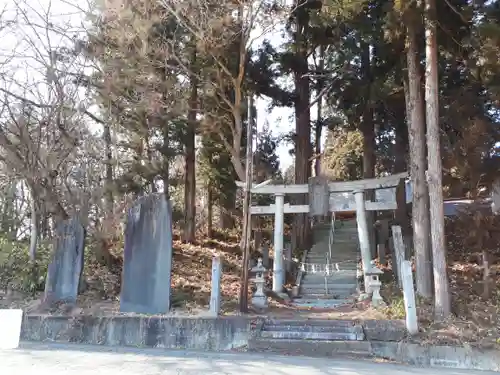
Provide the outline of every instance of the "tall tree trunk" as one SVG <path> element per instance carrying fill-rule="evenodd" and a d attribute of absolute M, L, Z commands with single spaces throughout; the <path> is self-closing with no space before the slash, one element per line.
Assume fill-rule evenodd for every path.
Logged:
<path fill-rule="evenodd" d="M 105 174 L 105 206 L 106 214 L 109 215 L 113 213 L 114 205 L 113 186 L 113 182 L 112 145 L 111 131 L 109 123 L 106 120 L 103 125 L 103 136 L 105 144 L 105 155 L 106 159 Z"/>
<path fill-rule="evenodd" d="M 210 239 L 214 238 L 213 237 L 213 206 L 214 204 L 213 191 L 210 185 L 207 188 L 207 237 Z"/>
<path fill-rule="evenodd" d="M 145 131 L 145 135 L 146 155 L 148 160 L 149 166 L 149 168 L 152 168 L 153 155 L 152 148 L 150 142 L 150 135 L 149 126 L 146 132 Z M 155 182 L 156 173 L 151 173 L 149 176 L 149 182 L 151 190 L 151 193 L 155 193 L 157 192 L 157 188 Z"/>
<path fill-rule="evenodd" d="M 408 148 L 409 144 L 408 139 L 408 130 L 404 120 L 406 119 L 406 111 L 398 105 L 394 108 L 396 121 L 395 128 L 394 161 L 394 166 L 393 173 L 395 174 L 407 171 L 408 167 Z M 408 214 L 408 206 L 406 202 L 406 180 L 403 179 L 396 189 L 396 196 L 397 208 L 394 217 L 397 223 L 402 229 L 403 236 L 409 240 L 412 238 L 411 233 L 411 226 Z M 403 73 L 403 67 L 406 66 L 406 60 L 404 55 L 401 59 L 401 64 L 396 71 L 396 82 L 404 87 L 404 83 L 405 79 Z M 406 97 L 404 97 L 405 102 L 406 104 Z"/>
<path fill-rule="evenodd" d="M 324 83 L 322 78 L 318 78 L 318 81 L 316 91 L 319 97 L 317 101 L 317 117 L 315 131 L 315 176 L 319 176 L 321 171 L 321 139 L 323 127 L 322 116 L 322 98 L 321 93 L 324 87 Z M 320 46 L 319 67 L 318 65 L 319 74 L 323 74 L 324 66 L 324 51 L 325 49 L 323 45 Z"/>
<path fill-rule="evenodd" d="M 295 103 L 295 118 L 296 128 L 295 151 L 295 184 L 307 184 L 311 173 L 311 142 L 310 119 L 310 89 L 309 78 L 306 76 L 309 70 L 308 65 L 308 53 L 307 41 L 305 36 L 307 27 L 307 17 L 299 16 L 296 22 L 295 42 L 296 68 L 294 75 L 295 90 L 297 97 Z M 307 248 L 310 230 L 308 223 L 307 216 L 303 214 L 296 214 L 295 217 L 294 235 L 295 239 L 294 244 L 296 248 L 303 249 Z M 302 195 L 296 198 L 296 204 L 306 204 L 306 195 Z M 304 3 L 301 0 L 299 4 Z M 299 13 L 304 10 L 298 10 Z"/>
<path fill-rule="evenodd" d="M 240 290 L 239 298 L 240 304 L 240 312 L 244 313 L 248 313 L 248 264 L 250 257 L 251 222 L 250 207 L 252 202 L 251 195 L 251 191 L 253 179 L 252 167 L 253 151 L 253 118 L 252 114 L 254 103 L 252 94 L 250 94 L 247 100 L 248 112 L 246 130 L 246 134 L 245 181 L 245 186 L 243 200 L 243 226 L 241 246 L 243 257 L 243 265 L 241 273 L 241 280 L 242 284 Z"/>
<path fill-rule="evenodd" d="M 155 116 L 155 119 L 158 123 L 158 127 L 162 130 L 163 142 L 161 149 L 163 160 L 162 176 L 163 182 L 164 194 L 166 199 L 169 200 L 170 199 L 169 188 L 170 184 L 169 177 L 169 172 L 171 159 L 170 138 L 170 131 L 169 122 L 165 118 L 163 110 Z M 163 84 L 166 86 L 167 77 L 169 73 L 166 66 L 162 66 L 164 67 L 159 68 L 159 73 Z M 167 94 L 162 92 L 162 98 L 163 102 L 168 102 Z"/>
<path fill-rule="evenodd" d="M 405 95 L 406 99 L 409 142 L 411 180 L 412 194 L 412 210 L 413 244 L 416 262 L 416 279 L 417 293 L 422 296 L 428 298 L 432 297 L 432 283 L 429 234 L 430 229 L 428 192 L 425 177 L 426 164 L 425 145 L 425 122 L 424 103 L 421 88 L 422 79 L 418 46 L 417 28 L 418 10 L 414 8 L 413 13 L 409 15 L 407 23 L 407 57 L 408 79 L 405 83 Z"/>
<path fill-rule="evenodd" d="M 39 228 L 39 234 L 41 239 L 45 240 L 51 237 L 51 233 L 50 229 L 49 220 L 47 215 L 47 211 L 45 205 L 42 205 L 39 214 L 40 225 L 38 226 Z"/>
<path fill-rule="evenodd" d="M 198 83 L 195 75 L 193 73 L 190 78 L 191 90 L 189 102 L 188 124 L 187 126 L 185 146 L 185 198 L 184 196 L 185 216 L 184 241 L 187 243 L 195 243 L 196 219 L 196 185 L 195 158 L 196 154 L 195 147 L 196 120 L 198 95 Z M 196 48 L 193 48 L 193 52 L 191 60 L 191 65 L 193 70 L 196 62 Z"/>
<path fill-rule="evenodd" d="M 169 152 L 170 154 L 169 135 L 169 128 L 168 123 L 165 123 L 162 128 L 163 134 L 163 153 L 162 151 L 163 158 L 163 165 L 162 174 L 164 190 L 164 194 L 167 200 L 169 199 L 169 169 L 170 159 Z"/>
<path fill-rule="evenodd" d="M 17 182 L 11 182 L 6 188 L 5 194 L 3 198 L 3 202 L 2 209 L 3 207 L 1 226 L 2 235 L 7 237 L 12 240 L 15 240 L 17 236 L 18 223 L 17 216 L 17 211 L 15 206 L 16 198 Z"/>
<path fill-rule="evenodd" d="M 430 204 L 430 217 L 432 224 L 431 238 L 433 261 L 433 270 L 435 294 L 435 317 L 439 320 L 447 318 L 451 312 L 451 303 L 447 273 L 446 252 L 446 247 L 444 229 L 444 216 L 442 182 L 442 164 L 440 146 L 439 105 L 438 56 L 436 29 L 436 5 L 435 0 L 425 0 L 426 50 L 426 63 L 425 88 L 427 131 L 428 161 L 428 180 Z"/>
<path fill-rule="evenodd" d="M 361 131 L 363 136 L 363 178 L 375 178 L 375 168 L 376 160 L 375 149 L 376 145 L 373 112 L 371 100 L 371 84 L 372 80 L 371 73 L 370 50 L 369 44 L 362 42 L 361 68 L 366 89 L 365 96 L 364 109 L 362 117 Z M 372 256 L 376 255 L 376 240 L 374 222 L 375 212 L 369 210 L 366 215 L 368 223 L 369 238 Z M 366 200 L 375 200 L 375 191 L 366 191 Z"/>
<path fill-rule="evenodd" d="M 232 187 L 227 187 L 224 192 L 224 196 L 220 198 L 220 227 L 223 229 L 233 229 L 235 226 L 235 214 L 236 206 L 235 202 L 236 192 L 236 188 Z"/>
<path fill-rule="evenodd" d="M 30 260 L 35 262 L 37 250 L 38 236 L 38 218 L 36 204 L 36 197 L 33 189 L 30 194 L 31 227 L 30 239 L 29 252 Z"/>
<path fill-rule="evenodd" d="M 407 165 L 406 156 L 408 152 L 408 135 L 407 128 L 399 123 L 395 126 L 394 163 L 394 174 L 405 172 L 407 169 Z M 408 213 L 406 201 L 405 181 L 403 180 L 397 188 L 396 191 L 397 208 L 395 214 L 397 225 L 401 226 L 403 234 L 408 238 L 410 227 L 408 217 Z"/>

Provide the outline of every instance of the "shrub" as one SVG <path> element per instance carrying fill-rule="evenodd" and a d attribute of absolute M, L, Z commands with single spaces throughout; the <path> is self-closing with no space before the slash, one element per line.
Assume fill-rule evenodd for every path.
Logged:
<path fill-rule="evenodd" d="M 25 242 L 8 240 L 0 237 L 0 288 L 6 290 L 8 289 L 32 293 L 43 289 L 48 265 L 50 261 L 50 250 L 48 246 L 44 245 L 39 245 L 37 249 L 37 258 L 33 263 L 30 259 L 29 254 L 29 244 Z"/>

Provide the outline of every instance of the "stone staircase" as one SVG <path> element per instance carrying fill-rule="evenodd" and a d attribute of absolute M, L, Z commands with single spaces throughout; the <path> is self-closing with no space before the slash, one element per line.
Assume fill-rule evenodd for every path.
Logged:
<path fill-rule="evenodd" d="M 357 357 L 371 357 L 371 347 L 365 336 L 362 326 L 352 321 L 344 320 L 299 320 L 269 319 L 264 322 L 250 343 L 249 348 L 254 351 L 270 351 L 274 353 L 288 354 L 294 353 L 311 356 L 353 355 Z"/>
<path fill-rule="evenodd" d="M 352 302 L 357 291 L 357 266 L 359 257 L 356 220 L 338 222 L 335 231 L 331 258 L 327 265 L 329 250 L 329 240 L 331 225 L 318 226 L 314 231 L 314 245 L 308 253 L 306 259 L 305 271 L 302 277 L 300 288 L 300 297 L 294 301 L 297 305 L 308 307 L 315 307 L 324 308 L 333 307 Z"/>

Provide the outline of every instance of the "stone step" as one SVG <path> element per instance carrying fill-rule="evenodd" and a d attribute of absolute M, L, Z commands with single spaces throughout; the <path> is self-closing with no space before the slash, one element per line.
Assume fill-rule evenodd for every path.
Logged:
<path fill-rule="evenodd" d="M 351 257 L 347 258 L 332 258 L 330 259 L 330 263 L 332 264 L 339 263 L 337 264 L 346 263 L 357 263 L 359 260 L 356 255 Z"/>
<path fill-rule="evenodd" d="M 329 293 L 333 294 L 344 293 L 348 293 L 357 289 L 357 282 L 352 284 L 329 284 L 327 285 Z M 317 290 L 320 293 L 325 293 L 325 286 L 324 282 L 319 284 L 301 284 L 300 288 L 303 294 L 317 294 Z"/>
<path fill-rule="evenodd" d="M 359 339 L 364 339 L 364 334 L 361 325 L 351 323 L 351 322 L 334 319 L 330 320 L 325 319 L 309 320 L 296 320 L 292 319 L 288 320 L 287 319 L 283 320 L 278 319 L 276 320 L 271 320 L 264 322 L 262 331 L 299 332 L 343 333 L 350 333 L 359 336 Z"/>
<path fill-rule="evenodd" d="M 343 258 L 348 257 L 353 257 L 355 258 L 360 256 L 360 253 L 357 248 L 353 247 L 348 249 L 346 248 L 332 248 L 331 256 L 334 257 L 339 257 Z M 329 249 L 311 249 L 307 254 L 308 258 L 310 256 L 325 256 L 330 253 Z"/>
<path fill-rule="evenodd" d="M 329 263 L 332 264 L 350 263 L 356 263 L 361 259 L 359 259 L 355 256 L 351 256 L 353 257 L 340 258 L 336 258 L 330 259 Z M 325 256 L 321 257 L 317 256 L 311 257 L 307 256 L 306 258 L 306 262 L 311 261 L 308 263 L 318 263 L 327 264 L 327 257 Z M 313 261 L 315 262 L 310 262 Z"/>
<path fill-rule="evenodd" d="M 264 325 L 283 325 L 301 327 L 305 325 L 310 326 L 321 326 L 341 328 L 350 328 L 354 327 L 359 326 L 356 322 L 352 320 L 342 319 L 305 319 L 283 318 L 268 318 L 264 320 Z"/>
<path fill-rule="evenodd" d="M 319 282 L 324 282 L 325 278 L 328 282 L 344 284 L 347 283 L 347 284 L 351 283 L 356 282 L 357 278 L 356 275 L 356 271 L 342 271 L 330 273 L 330 275 L 307 274 L 303 275 L 302 280 L 310 282 L 314 281 Z"/>
<path fill-rule="evenodd" d="M 318 296 L 325 296 L 332 299 L 348 299 L 352 297 L 356 293 L 356 289 L 352 290 L 334 290 L 328 287 L 328 292 L 324 287 L 320 289 L 305 288 L 301 289 L 301 294 L 304 296 L 308 296 L 309 299 L 315 298 Z"/>
<path fill-rule="evenodd" d="M 289 340 L 265 338 L 258 338 L 249 342 L 249 351 L 262 351 L 280 354 L 300 353 L 300 355 L 315 357 L 328 357 L 371 358 L 371 345 L 369 341 L 340 341 L 318 340 L 311 340 L 289 339 Z"/>
<path fill-rule="evenodd" d="M 339 278 L 353 277 L 356 278 L 357 272 L 356 274 L 356 270 L 338 270 L 340 271 L 333 270 L 335 271 L 331 271 L 330 275 L 326 277 Z M 324 275 L 320 275 L 312 273 L 307 273 L 307 272 L 302 276 L 305 277 L 324 277 Z"/>
<path fill-rule="evenodd" d="M 357 280 L 357 278 L 354 274 L 358 272 L 356 268 L 356 267 L 347 268 L 345 266 L 342 270 L 342 268 L 338 271 L 336 271 L 330 272 L 330 275 L 326 274 L 326 272 L 324 269 L 320 271 L 307 273 L 303 274 L 303 278 L 322 280 L 324 281 L 325 277 L 330 278 L 332 275 L 343 272 L 349 272 L 353 274 L 353 276 L 350 276 L 352 281 L 353 280 Z"/>
<path fill-rule="evenodd" d="M 358 284 L 357 283 L 357 279 L 355 278 L 341 279 L 342 280 L 336 279 L 326 278 L 326 283 L 327 283 L 329 287 L 336 285 L 338 285 L 340 289 L 341 287 L 339 286 L 345 285 L 349 286 Z M 319 285 L 324 285 L 325 283 L 325 278 L 320 278 L 316 277 L 314 278 L 303 278 L 301 281 L 301 286 L 304 287 L 313 287 Z"/>
<path fill-rule="evenodd" d="M 356 259 L 356 258 L 360 257 L 360 253 L 357 249 L 353 248 L 351 249 L 332 249 L 332 253 L 331 254 L 332 258 Z M 329 250 L 327 248 L 325 251 L 317 250 L 312 250 L 307 253 L 307 257 L 324 257 L 328 254 L 330 254 Z"/>
<path fill-rule="evenodd" d="M 337 291 L 343 291 L 347 290 L 356 289 L 357 288 L 357 284 L 356 280 L 350 280 L 353 282 L 349 283 L 327 283 L 329 289 Z M 323 278 L 323 282 L 316 283 L 315 280 L 313 280 L 309 282 L 301 282 L 301 287 L 303 290 L 308 289 L 324 289 L 325 287 L 325 283 Z"/>
<path fill-rule="evenodd" d="M 339 291 L 352 289 L 354 285 L 356 289 L 357 284 L 357 280 L 352 278 L 348 284 L 347 282 L 341 283 L 336 282 L 327 280 L 327 285 L 329 289 L 334 290 L 339 290 Z M 321 280 L 308 280 L 301 283 L 301 288 L 305 289 L 310 288 L 314 289 L 325 288 L 325 279 Z"/>
<path fill-rule="evenodd" d="M 333 263 L 352 262 L 356 262 L 358 261 L 357 256 L 357 254 L 351 254 L 353 255 L 342 257 L 338 256 L 330 259 L 330 262 Z M 308 255 L 305 260 L 322 260 L 326 262 L 327 256 L 326 258 L 326 254 L 321 254 L 323 255 Z"/>
<path fill-rule="evenodd" d="M 355 272 L 357 268 L 358 262 L 341 262 L 335 263 L 330 263 L 330 264 L 328 268 L 329 269 L 331 274 L 337 273 L 340 272 Z M 318 266 L 321 271 L 321 276 L 324 276 L 323 272 L 327 272 L 326 271 L 327 268 L 325 263 L 320 263 L 309 261 L 308 264 L 313 264 L 320 265 Z M 317 271 L 313 272 L 312 271 L 312 265 L 311 268 L 310 268 L 305 269 L 311 273 L 309 274 L 317 274 Z"/>
<path fill-rule="evenodd" d="M 332 291 L 339 291 L 352 290 L 357 288 L 357 283 L 327 283 L 328 289 Z M 325 287 L 325 283 L 315 283 L 314 280 L 311 282 L 305 280 L 301 283 L 301 287 L 303 290 L 314 289 L 324 289 Z"/>
<path fill-rule="evenodd" d="M 328 289 L 332 290 L 332 294 L 334 290 L 336 292 L 341 292 L 349 290 L 353 290 L 357 288 L 358 284 L 357 282 L 353 282 L 348 284 L 346 283 L 338 284 L 340 283 L 327 283 L 328 285 Z M 325 289 L 325 282 L 323 278 L 323 282 L 317 283 L 313 282 L 316 280 L 313 280 L 310 282 L 300 283 L 300 286 L 303 291 L 307 290 L 318 289 Z"/>
<path fill-rule="evenodd" d="M 358 263 L 356 262 L 352 262 L 354 263 L 339 263 L 338 266 L 334 264 L 332 264 L 330 268 L 331 272 L 337 272 L 356 271 Z M 323 273 L 326 268 L 324 265 L 321 269 L 321 273 L 313 273 L 312 270 L 309 274 L 319 275 L 324 276 L 324 273 Z M 316 264 L 313 262 L 307 262 L 310 264 Z"/>
<path fill-rule="evenodd" d="M 329 294 L 325 294 L 325 289 L 320 293 L 305 293 L 300 296 L 293 301 L 299 302 L 297 301 L 303 301 L 299 303 L 310 304 L 321 301 L 326 301 L 321 304 L 326 304 L 331 303 L 333 307 L 341 304 L 354 302 L 354 297 L 356 293 L 347 293 Z"/>
<path fill-rule="evenodd" d="M 347 340 L 354 341 L 359 340 L 356 333 L 346 332 L 318 332 L 284 331 L 266 331 L 261 332 L 261 338 L 281 339 L 288 340 L 294 339 L 309 340 L 327 340 L 336 341 Z"/>
<path fill-rule="evenodd" d="M 311 298 L 298 299 L 294 300 L 293 304 L 298 307 L 309 308 L 329 309 L 348 304 L 351 304 L 355 301 L 347 298 L 343 299 L 337 298 L 333 298 L 329 296 L 322 295 L 322 296 Z M 308 297 L 307 295 L 303 297 Z"/>
<path fill-rule="evenodd" d="M 335 253 L 341 253 L 348 252 L 346 253 L 354 252 L 358 252 L 358 245 L 355 243 L 349 243 L 345 242 L 347 243 L 334 243 L 332 246 L 332 254 Z M 324 253 L 329 252 L 329 248 L 328 244 L 324 244 L 321 246 L 311 247 L 309 253 Z"/>
<path fill-rule="evenodd" d="M 293 320 L 281 322 L 278 319 L 277 323 L 273 321 L 269 322 L 265 322 L 263 326 L 262 331 L 291 332 L 305 332 L 328 333 L 353 333 L 362 336 L 363 332 L 362 327 L 354 324 L 348 325 L 335 324 L 333 319 L 332 324 L 328 324 L 328 320 L 318 323 L 314 320 L 303 320 L 297 321 Z"/>
<path fill-rule="evenodd" d="M 352 262 L 356 262 L 359 260 L 357 254 L 351 254 L 353 255 L 341 256 L 343 257 L 338 256 L 338 255 L 333 258 L 330 258 L 331 263 Z M 306 260 L 310 260 L 321 261 L 325 264 L 326 264 L 327 258 L 326 254 L 322 254 L 324 255 L 315 255 L 311 256 L 307 255 Z"/>

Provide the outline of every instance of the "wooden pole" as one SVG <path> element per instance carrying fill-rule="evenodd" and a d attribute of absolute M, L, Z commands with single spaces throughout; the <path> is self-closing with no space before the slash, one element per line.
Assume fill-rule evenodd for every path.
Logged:
<path fill-rule="evenodd" d="M 248 313 L 248 284 L 249 268 L 248 270 L 250 252 L 251 220 L 250 206 L 251 200 L 252 174 L 252 158 L 253 154 L 252 150 L 253 142 L 253 123 L 252 118 L 253 97 L 251 94 L 248 99 L 247 139 L 246 152 L 246 174 L 244 191 L 243 214 L 242 252 L 243 252 L 242 270 L 240 296 L 239 295 L 240 312 L 244 313 Z"/>

